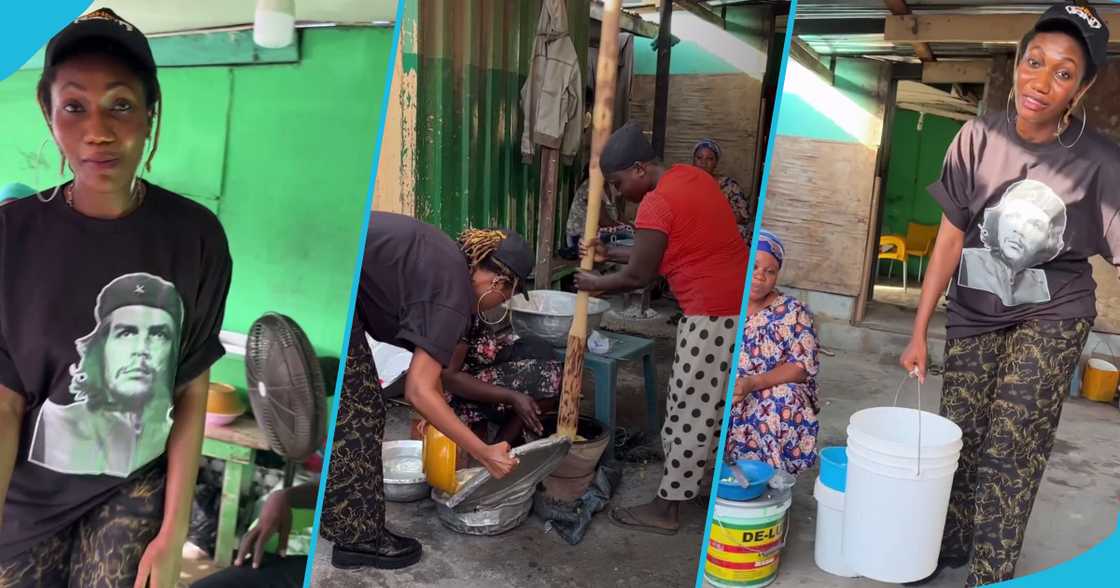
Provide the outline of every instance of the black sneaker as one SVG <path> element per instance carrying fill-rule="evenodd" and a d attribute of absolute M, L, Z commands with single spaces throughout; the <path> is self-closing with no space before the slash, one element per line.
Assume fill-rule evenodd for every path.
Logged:
<path fill-rule="evenodd" d="M 342 546 L 334 545 L 332 553 L 332 565 L 337 568 L 344 569 L 356 569 L 366 567 L 389 570 L 407 567 L 416 563 L 421 559 L 422 547 L 419 541 L 411 538 L 400 536 L 386 530 L 381 542 L 376 546 L 367 544 Z"/>
<path fill-rule="evenodd" d="M 923 586 L 933 581 L 947 568 L 957 569 L 969 563 L 968 557 L 945 557 L 938 560 L 937 566 L 933 572 L 925 578 L 915 581 L 901 584 L 904 586 Z"/>

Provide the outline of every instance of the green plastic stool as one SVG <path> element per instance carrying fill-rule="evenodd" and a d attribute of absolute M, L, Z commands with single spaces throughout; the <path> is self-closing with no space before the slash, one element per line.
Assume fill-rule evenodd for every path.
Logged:
<path fill-rule="evenodd" d="M 616 424 L 616 404 L 615 399 L 618 367 L 621 362 L 641 360 L 643 365 L 644 383 L 648 432 L 654 432 L 658 430 L 660 423 L 659 405 L 657 395 L 654 361 L 654 341 L 651 339 L 611 332 L 599 331 L 599 333 L 610 340 L 610 350 L 602 355 L 589 352 L 585 354 L 585 367 L 592 372 L 595 391 L 595 418 L 608 426 L 610 439 L 606 453 L 608 458 L 614 458 L 614 439 Z M 566 349 L 555 350 L 562 359 Z"/>

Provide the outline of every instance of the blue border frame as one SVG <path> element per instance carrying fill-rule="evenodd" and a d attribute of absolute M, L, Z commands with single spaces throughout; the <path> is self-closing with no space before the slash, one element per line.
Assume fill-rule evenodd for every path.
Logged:
<path fill-rule="evenodd" d="M 55 34 L 75 20 L 92 5 L 92 0 L 39 0 L 34 2 L 22 1 L 11 1 L 4 4 L 5 15 L 4 24 L 0 28 L 0 79 L 5 79 L 17 71 L 43 48 Z"/>
<path fill-rule="evenodd" d="M 304 588 L 311 586 L 317 547 L 321 514 L 326 488 L 337 415 L 341 399 L 341 392 L 344 381 L 342 375 L 344 371 L 360 280 L 366 237 L 368 230 L 387 114 L 397 56 L 400 49 L 400 37 L 405 3 L 409 0 L 398 0 L 392 43 L 389 54 L 387 73 L 371 168 L 370 179 L 361 231 L 361 247 L 356 258 L 346 325 L 341 346 L 341 362 L 334 392 L 334 400 L 329 420 L 324 456 L 308 553 L 308 560 L 303 583 Z"/>
<path fill-rule="evenodd" d="M 797 9 L 797 0 L 791 0 L 790 12 L 788 16 L 774 106 L 767 146 L 762 178 L 759 189 L 759 197 L 744 289 L 731 363 L 732 374 L 736 373 L 737 359 L 741 351 L 743 326 L 749 302 L 749 290 L 752 279 L 759 232 L 761 228 L 775 139 L 777 135 L 785 78 Z M 694 588 L 703 588 L 704 570 L 719 481 L 722 477 L 723 449 L 726 443 L 730 414 L 732 404 L 730 400 L 735 384 L 735 377 L 729 377 L 724 412 L 716 454 L 711 493 L 704 528 L 704 533 L 699 548 L 699 558 Z"/>

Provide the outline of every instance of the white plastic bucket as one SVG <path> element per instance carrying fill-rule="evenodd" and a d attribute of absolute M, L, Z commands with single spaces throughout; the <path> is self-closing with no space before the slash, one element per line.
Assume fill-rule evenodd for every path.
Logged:
<path fill-rule="evenodd" d="M 829 574 L 850 578 L 859 576 L 849 566 L 843 555 L 843 522 L 845 493 L 829 488 L 817 477 L 813 496 L 817 499 L 817 515 L 814 552 L 814 557 L 817 567 Z"/>
<path fill-rule="evenodd" d="M 848 436 L 869 449 L 898 457 L 915 458 L 919 457 L 918 438 L 918 413 L 917 409 L 898 407 L 878 407 L 861 410 L 853 414 L 849 421 Z M 933 413 L 921 411 L 922 443 L 920 455 L 923 460 L 958 455 L 962 445 L 960 428 L 950 420 Z"/>
<path fill-rule="evenodd" d="M 949 420 L 932 413 L 907 408 L 879 407 L 856 412 L 851 418 L 848 429 L 848 469 L 843 518 L 843 554 L 852 571 L 861 576 L 882 582 L 895 583 L 910 582 L 925 578 L 935 570 L 944 528 L 952 482 L 962 444 L 960 428 Z"/>
<path fill-rule="evenodd" d="M 850 447 L 864 458 L 884 468 L 898 470 L 897 477 L 914 478 L 918 473 L 919 464 L 922 472 L 929 470 L 940 469 L 947 467 L 955 469 L 958 459 L 956 454 L 945 457 L 935 458 L 928 458 L 923 455 L 919 463 L 919 459 L 899 457 L 871 449 L 857 441 L 849 437 Z"/>
<path fill-rule="evenodd" d="M 857 445 L 850 445 L 851 453 L 856 455 L 866 468 L 870 468 L 880 475 L 903 480 L 925 480 L 939 478 L 955 472 L 958 464 L 956 460 L 946 464 L 930 465 L 923 459 L 919 470 L 916 459 L 912 464 L 898 466 L 885 464 L 876 460 Z"/>

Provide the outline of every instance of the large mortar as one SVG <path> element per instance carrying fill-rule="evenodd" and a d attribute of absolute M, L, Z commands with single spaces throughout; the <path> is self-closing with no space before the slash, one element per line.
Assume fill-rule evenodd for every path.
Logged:
<path fill-rule="evenodd" d="M 586 492 L 593 480 L 600 460 L 610 439 L 606 426 L 595 419 L 587 416 L 580 416 L 577 427 L 577 435 L 586 440 L 574 442 L 568 453 L 555 470 L 542 481 L 545 496 L 554 500 L 568 502 L 578 499 Z M 554 412 L 541 416 L 545 436 L 555 433 L 557 416 Z"/>

